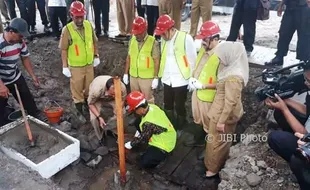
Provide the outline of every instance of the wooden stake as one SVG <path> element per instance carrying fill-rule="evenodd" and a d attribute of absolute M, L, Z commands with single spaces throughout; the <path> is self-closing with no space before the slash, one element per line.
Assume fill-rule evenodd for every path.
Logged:
<path fill-rule="evenodd" d="M 25 124 L 26 129 L 27 133 L 30 143 L 31 146 L 34 146 L 34 142 L 30 127 L 28 122 L 28 118 L 27 120 L 24 108 L 20 95 L 19 91 L 16 84 L 14 84 L 14 85 L 18 99 L 22 113 Z"/>
<path fill-rule="evenodd" d="M 118 142 L 119 157 L 120 173 L 120 180 L 123 185 L 126 183 L 126 174 L 125 157 L 124 136 L 123 117 L 123 108 L 122 99 L 121 86 L 121 82 L 119 77 L 115 77 L 114 80 L 115 96 L 115 100 L 117 116 L 117 122 Z"/>

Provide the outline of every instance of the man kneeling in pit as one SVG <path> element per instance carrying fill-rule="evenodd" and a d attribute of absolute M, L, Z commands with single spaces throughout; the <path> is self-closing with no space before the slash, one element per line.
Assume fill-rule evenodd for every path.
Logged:
<path fill-rule="evenodd" d="M 142 93 L 138 91 L 132 91 L 126 98 L 126 102 L 125 102 L 127 113 L 131 114 L 134 113 L 136 117 L 141 119 L 139 125 L 137 121 L 136 124 L 137 131 L 134 139 L 126 143 L 125 146 L 126 149 L 130 149 L 140 144 L 144 144 L 148 143 L 148 147 L 146 151 L 141 157 L 139 161 L 140 168 L 154 168 L 159 164 L 166 159 L 167 155 L 175 148 L 177 136 L 174 128 L 164 111 L 154 104 L 149 104 Z"/>
<path fill-rule="evenodd" d="M 116 134 L 116 115 L 115 102 L 115 98 L 114 81 L 112 77 L 107 75 L 103 75 L 95 78 L 90 85 L 89 88 L 88 104 L 90 112 L 90 121 L 93 127 L 94 127 L 95 133 L 99 141 L 102 143 L 104 131 L 109 130 L 115 134 Z M 122 98 L 123 102 L 127 94 L 125 84 L 121 83 Z M 113 117 L 105 121 L 104 118 L 107 118 L 109 115 Z M 112 112 L 108 112 L 106 108 L 110 108 Z M 107 111 L 102 115 L 103 110 Z M 114 119 L 115 122 L 110 122 Z M 115 125 L 111 124 L 114 123 Z M 124 112 L 125 114 L 125 109 Z"/>

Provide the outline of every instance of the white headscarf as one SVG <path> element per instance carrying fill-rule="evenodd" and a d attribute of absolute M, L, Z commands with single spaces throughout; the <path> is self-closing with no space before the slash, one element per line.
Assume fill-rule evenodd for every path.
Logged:
<path fill-rule="evenodd" d="M 238 42 L 222 41 L 224 42 L 219 43 L 214 52 L 219 58 L 222 69 L 219 70 L 218 76 L 218 80 L 222 80 L 230 76 L 239 76 L 244 79 L 244 83 L 245 87 L 248 82 L 249 78 L 249 66 L 248 59 L 244 45 L 242 43 Z"/>

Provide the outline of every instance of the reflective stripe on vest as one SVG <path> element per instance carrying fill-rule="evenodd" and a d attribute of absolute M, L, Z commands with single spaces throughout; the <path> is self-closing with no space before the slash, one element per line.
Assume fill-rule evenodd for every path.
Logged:
<path fill-rule="evenodd" d="M 169 153 L 170 152 L 175 148 L 177 136 L 174 128 L 170 121 L 166 115 L 163 110 L 162 110 L 157 106 L 153 104 L 149 104 L 149 109 L 147 114 L 143 117 L 141 121 L 140 126 L 141 131 L 143 130 L 142 127 L 145 122 L 148 122 L 159 126 L 168 130 L 157 135 L 155 134 L 154 133 L 151 137 L 148 144 L 155 147 L 159 148 Z"/>
<path fill-rule="evenodd" d="M 156 39 L 152 36 L 148 36 L 145 41 L 142 47 L 139 52 L 139 50 L 138 43 L 136 39 L 136 37 L 132 37 L 129 48 L 130 64 L 130 68 L 129 72 L 130 76 L 142 78 L 154 78 L 154 61 L 152 55 L 152 51 L 155 40 Z"/>
<path fill-rule="evenodd" d="M 174 54 L 180 71 L 184 79 L 186 79 L 186 80 L 190 78 L 190 66 L 187 59 L 186 54 L 186 48 L 185 50 L 186 43 L 185 45 L 186 39 L 186 32 L 177 31 L 177 35 L 174 44 Z M 162 47 L 163 45 L 162 52 L 161 60 L 160 64 L 159 77 L 162 77 L 166 62 L 166 55 L 167 53 L 166 42 L 165 40 L 161 40 L 163 41 Z"/>
<path fill-rule="evenodd" d="M 94 55 L 93 33 L 92 28 L 90 22 L 85 20 L 83 23 L 84 29 L 84 36 L 85 34 L 84 40 L 82 37 L 74 28 L 73 22 L 67 24 L 67 28 L 70 34 L 72 40 L 72 44 L 70 46 L 69 44 L 68 53 L 68 64 L 71 66 L 76 67 L 80 67 L 88 65 L 93 63 Z"/>
<path fill-rule="evenodd" d="M 219 58 L 214 54 L 212 54 L 208 59 L 206 63 L 205 63 L 201 72 L 199 75 L 198 80 L 203 84 L 215 84 L 217 81 L 217 72 L 219 65 Z M 203 89 L 201 90 L 197 90 L 197 96 L 199 100 L 206 102 L 213 102 L 216 92 L 216 90 L 214 89 Z M 197 68 L 205 52 L 205 48 L 201 48 L 198 55 L 196 62 L 196 68 Z"/>

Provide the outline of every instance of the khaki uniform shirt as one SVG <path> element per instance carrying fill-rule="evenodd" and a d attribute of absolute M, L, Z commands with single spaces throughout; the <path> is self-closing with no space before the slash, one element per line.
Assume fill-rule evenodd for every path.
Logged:
<path fill-rule="evenodd" d="M 65 26 L 62 31 L 62 32 L 59 44 L 59 48 L 62 50 L 68 50 L 69 46 L 72 45 L 72 39 L 68 29 L 67 30 L 67 26 Z M 83 39 L 85 38 L 84 29 L 84 27 L 78 28 L 73 22 L 73 27 L 80 35 Z M 94 30 L 91 31 L 93 31 L 92 34 L 94 46 L 97 47 L 97 44 L 98 40 L 95 34 Z M 96 53 L 95 51 L 94 53 Z"/>
<path fill-rule="evenodd" d="M 89 93 L 88 100 L 87 100 L 89 104 L 93 104 L 97 102 L 98 101 L 103 101 L 107 102 L 114 101 L 114 97 L 110 96 L 107 95 L 106 90 L 106 85 L 107 81 L 112 77 L 107 75 L 104 75 L 96 77 L 90 85 L 89 89 Z M 122 100 L 125 100 L 125 98 L 127 94 L 125 85 L 122 83 L 121 82 Z"/>
<path fill-rule="evenodd" d="M 153 59 L 159 59 L 160 57 L 159 44 L 155 39 L 152 49 L 152 55 Z M 139 52 L 141 50 L 142 46 L 143 46 L 146 39 L 149 35 L 146 35 L 146 36 L 143 41 L 139 42 L 137 40 L 138 44 L 138 46 Z M 131 42 L 130 40 L 129 45 Z"/>
<path fill-rule="evenodd" d="M 216 123 L 227 124 L 236 123 L 242 117 L 243 113 L 243 107 L 241 99 L 241 93 L 244 86 L 243 79 L 237 76 L 231 76 L 218 82 L 216 86 L 216 94 L 208 115 L 209 118 Z"/>

